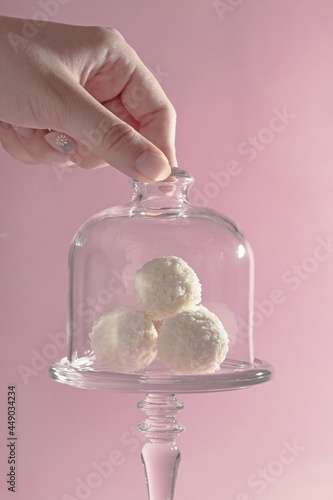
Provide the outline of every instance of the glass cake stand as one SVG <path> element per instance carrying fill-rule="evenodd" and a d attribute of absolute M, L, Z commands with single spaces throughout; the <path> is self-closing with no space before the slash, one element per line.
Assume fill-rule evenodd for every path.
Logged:
<path fill-rule="evenodd" d="M 66 357 L 60 361 L 53 363 L 50 368 L 50 376 L 59 382 L 79 388 L 94 389 L 106 391 L 130 393 L 146 393 L 145 399 L 138 403 L 138 408 L 144 411 L 147 419 L 137 427 L 147 440 L 143 447 L 141 455 L 147 483 L 149 500 L 173 500 L 175 485 L 180 459 L 180 452 L 176 442 L 176 436 L 184 431 L 184 427 L 177 422 L 175 416 L 184 407 L 174 394 L 216 392 L 247 388 L 253 385 L 269 381 L 273 375 L 272 367 L 267 363 L 255 358 L 253 364 L 236 365 L 231 362 L 225 361 L 219 371 L 213 374 L 201 375 L 169 375 L 160 362 L 158 369 L 151 373 L 122 374 L 82 370 L 78 367 L 73 367 Z"/>
<path fill-rule="evenodd" d="M 175 168 L 165 181 L 149 184 L 133 181 L 133 198 L 129 204 L 111 208 L 92 217 L 79 230 L 72 242 L 69 255 L 68 334 L 68 356 L 50 365 L 50 376 L 56 381 L 79 388 L 128 393 L 143 393 L 147 396 L 137 406 L 145 412 L 146 420 L 137 427 L 146 438 L 142 456 L 150 500 L 173 500 L 175 483 L 180 459 L 175 437 L 185 429 L 176 421 L 175 415 L 184 407 L 174 394 L 216 392 L 242 389 L 270 380 L 274 371 L 269 364 L 254 357 L 252 323 L 253 311 L 254 261 L 250 245 L 235 223 L 215 211 L 192 205 L 188 199 L 188 192 L 194 180 L 186 171 Z M 135 273 L 148 260 L 167 255 L 175 255 L 185 260 L 198 275 L 202 285 L 202 303 L 219 317 L 228 333 L 230 341 L 228 355 L 217 372 L 208 374 L 175 374 L 156 358 L 149 367 L 134 373 L 115 373 L 97 361 L 91 348 L 89 335 L 96 320 L 107 310 L 118 305 L 136 306 L 132 291 Z"/>

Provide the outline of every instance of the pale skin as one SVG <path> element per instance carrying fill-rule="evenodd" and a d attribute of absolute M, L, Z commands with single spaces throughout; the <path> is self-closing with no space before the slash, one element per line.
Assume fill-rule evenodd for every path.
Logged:
<path fill-rule="evenodd" d="M 60 167 L 77 166 L 88 169 L 111 165 L 128 176 L 140 181 L 147 182 L 162 180 L 170 174 L 170 166 L 177 166 L 175 151 L 175 111 L 158 82 L 118 31 L 110 28 L 73 26 L 50 22 L 32 25 L 36 30 L 28 29 L 26 20 L 0 16 L 0 140 L 4 149 L 15 159 L 28 164 L 41 164 Z"/>

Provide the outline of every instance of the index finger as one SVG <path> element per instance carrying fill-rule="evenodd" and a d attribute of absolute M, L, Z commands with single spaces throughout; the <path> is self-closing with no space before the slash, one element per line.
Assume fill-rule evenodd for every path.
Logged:
<path fill-rule="evenodd" d="M 133 48 L 127 43 L 122 35 L 116 30 L 107 28 L 103 33 L 105 37 L 102 50 L 108 50 L 102 64 L 94 75 L 85 82 L 84 87 L 98 102 L 103 103 L 119 98 L 124 108 L 134 119 L 138 125 L 137 131 L 165 154 L 171 166 L 176 166 L 175 145 L 176 114 L 174 108 L 161 87 L 158 81 L 143 63 Z"/>
<path fill-rule="evenodd" d="M 139 132 L 145 137 L 159 148 L 167 157 L 171 166 L 177 166 L 175 147 L 176 113 L 174 108 L 156 79 L 152 74 L 139 59 L 137 64 L 127 83 L 124 87 L 121 93 L 121 100 L 124 106 L 139 124 Z"/>

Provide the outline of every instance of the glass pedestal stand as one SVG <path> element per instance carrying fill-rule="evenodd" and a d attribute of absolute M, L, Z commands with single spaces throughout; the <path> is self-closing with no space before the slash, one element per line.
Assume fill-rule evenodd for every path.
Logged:
<path fill-rule="evenodd" d="M 268 363 L 255 359 L 253 364 L 240 364 L 227 359 L 222 365 L 219 371 L 213 374 L 205 375 L 172 375 L 157 361 L 152 371 L 146 370 L 144 374 L 122 374 L 98 371 L 80 367 L 80 363 L 70 363 L 66 357 L 58 362 L 53 363 L 50 368 L 50 376 L 55 380 L 78 388 L 95 389 L 115 392 L 146 393 L 145 399 L 138 404 L 138 408 L 145 412 L 146 420 L 138 426 L 139 431 L 146 437 L 147 441 L 142 450 L 142 457 L 148 489 L 149 500 L 173 500 L 176 478 L 180 460 L 180 452 L 176 443 L 176 436 L 185 430 L 176 420 L 176 414 L 183 409 L 183 404 L 177 400 L 174 394 L 213 392 L 241 389 L 270 380 L 273 373 L 272 367 Z"/>

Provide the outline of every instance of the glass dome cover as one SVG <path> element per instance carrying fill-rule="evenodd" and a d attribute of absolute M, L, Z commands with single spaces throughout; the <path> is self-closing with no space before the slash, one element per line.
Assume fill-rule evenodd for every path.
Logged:
<path fill-rule="evenodd" d="M 56 380 L 78 387 L 126 392 L 200 392 L 228 390 L 245 387 L 269 380 L 272 373 L 271 367 L 266 363 L 254 358 L 252 322 L 253 308 L 254 262 L 250 245 L 235 223 L 213 210 L 192 205 L 187 196 L 194 179 L 185 171 L 174 167 L 170 176 L 164 181 L 153 183 L 132 182 L 133 194 L 130 203 L 105 210 L 86 221 L 74 237 L 69 253 L 68 349 L 67 358 L 52 364 L 49 375 Z M 228 334 L 230 343 L 227 356 L 216 373 L 206 374 L 180 375 L 174 373 L 157 358 L 146 369 L 133 373 L 116 373 L 97 361 L 92 349 L 89 335 L 94 324 L 102 314 L 116 306 L 137 306 L 133 294 L 133 284 L 136 273 L 148 260 L 163 256 L 177 256 L 184 260 L 197 274 L 202 286 L 202 297 L 201 304 L 217 315 Z"/>

